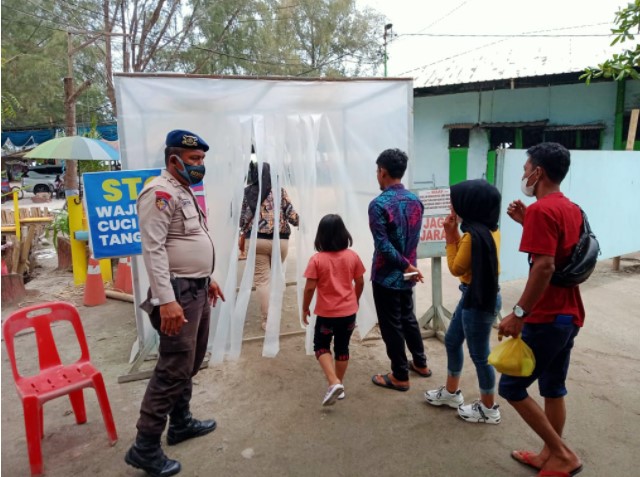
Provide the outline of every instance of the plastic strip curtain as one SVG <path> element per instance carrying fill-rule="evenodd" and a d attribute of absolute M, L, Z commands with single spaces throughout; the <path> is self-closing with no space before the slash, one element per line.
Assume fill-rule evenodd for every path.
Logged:
<path fill-rule="evenodd" d="M 244 188 L 245 176 L 250 160 L 252 129 L 252 119 L 249 115 L 224 119 L 220 129 L 227 131 L 226 140 L 221 144 L 220 161 L 226 162 L 226 167 L 221 170 L 216 168 L 215 174 L 205 175 L 205 182 L 210 176 L 210 182 L 206 182 L 208 209 L 230 202 L 230 209 L 228 214 L 217 213 L 218 219 L 209 226 L 214 230 L 214 243 L 216 247 L 216 268 L 214 275 L 221 283 L 226 300 L 213 308 L 210 331 L 209 348 L 212 362 L 222 362 L 226 356 L 237 360 L 241 351 L 242 337 L 247 309 L 251 293 L 255 263 L 255 247 L 251 249 L 246 262 L 245 271 L 237 293 L 238 260 L 239 250 L 237 246 L 239 237 L 239 224 Z M 255 218 L 251 238 L 255 238 L 257 218 Z M 222 237 L 216 241 L 217 235 Z"/>
<path fill-rule="evenodd" d="M 376 152 L 355 132 L 349 133 L 349 111 L 338 110 L 320 114 L 275 114 L 254 115 L 248 118 L 227 118 L 226 130 L 235 132 L 228 136 L 230 143 L 222 156 L 238 158 L 229 162 L 230 174 L 216 174 L 213 179 L 216 183 L 207 182 L 207 190 L 228 194 L 229 183 L 235 184 L 233 188 L 230 222 L 223 225 L 216 219 L 215 231 L 233 239 L 223 238 L 215 240 L 218 259 L 215 276 L 226 277 L 224 288 L 227 301 L 213 311 L 215 327 L 210 345 L 213 362 L 239 358 L 255 269 L 258 217 L 254 216 L 246 263 L 237 294 L 237 243 L 244 178 L 248 168 L 250 144 L 254 144 L 260 173 L 265 162 L 270 163 L 272 191 L 285 187 L 300 218 L 300 228 L 293 231 L 290 242 L 295 241 L 295 256 L 290 252 L 287 260 L 282 261 L 278 226 L 274 231 L 271 262 L 270 293 L 267 326 L 262 353 L 264 357 L 275 357 L 279 350 L 283 302 L 286 289 L 285 273 L 288 262 L 295 261 L 296 290 L 298 319 L 302 328 L 301 313 L 302 296 L 305 283 L 303 274 L 309 259 L 314 253 L 313 245 L 319 221 L 325 214 L 334 213 L 341 215 L 354 240 L 354 249 L 360 256 L 367 269 L 365 277 L 365 291 L 361 300 L 357 320 L 360 337 L 364 337 L 377 322 L 369 281 L 371 257 L 373 246 L 368 225 L 367 205 L 376 196 L 375 169 Z M 313 332 L 316 316 L 312 313 L 305 337 L 306 354 L 313 354 Z M 275 224 L 279 224 L 281 194 L 274 193 Z M 215 193 L 207 195 L 210 209 L 223 202 L 224 197 L 217 198 Z"/>
<path fill-rule="evenodd" d="M 318 115 L 288 117 L 288 123 L 291 130 L 299 129 L 296 135 L 287 134 L 288 148 L 292 152 L 291 165 L 292 190 L 298 195 L 301 226 L 296 238 L 296 247 L 298 252 L 296 275 L 299 279 L 297 292 L 300 317 L 304 282 L 303 273 L 309 259 L 314 253 L 313 246 L 319 221 L 327 214 L 340 214 L 354 241 L 353 248 L 360 256 L 368 271 L 364 278 L 368 282 L 372 244 L 368 226 L 367 206 L 369 202 L 375 195 L 375 168 L 366 166 L 376 163 L 367 147 L 350 157 L 346 148 L 347 115 L 341 109 Z M 357 319 L 361 338 L 370 331 L 376 322 L 371 293 L 362 295 Z M 313 354 L 313 333 L 315 322 L 314 306 L 315 295 L 305 341 L 306 354 Z"/>
<path fill-rule="evenodd" d="M 259 176 L 262 177 L 262 169 L 265 162 L 270 164 L 272 191 L 277 192 L 282 186 L 287 190 L 294 205 L 301 217 L 301 227 L 305 227 L 304 217 L 313 217 L 313 194 L 298 194 L 294 183 L 302 181 L 306 190 L 314 190 L 314 179 L 318 129 L 320 115 L 313 117 L 287 116 L 280 114 L 270 114 L 243 118 L 240 125 L 233 125 L 234 118 L 228 118 L 227 129 L 235 132 L 230 136 L 242 146 L 241 151 L 226 150 L 230 158 L 234 155 L 242 157 L 241 161 L 232 161 L 232 184 L 244 184 L 243 175 L 248 169 L 249 160 L 243 151 L 250 151 L 251 143 L 255 145 Z M 255 269 L 256 255 L 256 244 L 259 216 L 255 214 L 253 221 L 247 256 L 237 295 L 238 253 L 237 247 L 217 253 L 216 276 L 226 276 L 224 291 L 227 300 L 214 310 L 214 325 L 211 332 L 210 348 L 213 362 L 222 362 L 225 358 L 237 359 L 240 354 L 244 329 Z M 263 348 L 263 357 L 274 357 L 278 354 L 283 302 L 286 286 L 285 275 L 287 263 L 282 261 L 280 243 L 279 228 L 275 227 L 271 261 L 270 292 L 267 326 Z M 228 234 L 234 234 L 234 245 L 239 237 L 240 206 L 234 206 L 242 203 L 243 187 L 235 185 L 229 225 L 223 224 Z M 304 263 L 300 260 L 301 253 L 308 259 L 312 253 L 313 238 L 309 241 L 306 233 L 299 242 L 297 262 L 296 277 L 302 277 Z M 229 176 L 216 174 L 215 181 L 220 181 L 219 187 L 208 183 L 208 190 L 228 190 Z M 281 194 L 274 193 L 274 223 L 279 224 L 281 209 Z M 298 281 L 298 305 L 301 303 L 301 290 L 305 283 Z M 208 195 L 212 208 L 217 200 Z M 300 306 L 298 306 L 298 316 L 300 320 Z M 222 182 L 227 182 L 226 188 Z"/>
<path fill-rule="evenodd" d="M 379 193 L 375 173 L 375 159 L 382 150 L 393 146 L 410 151 L 412 90 L 410 81 L 349 81 L 345 82 L 250 80 L 133 75 L 116 78 L 116 92 L 119 105 L 118 130 L 124 167 L 131 169 L 164 167 L 164 138 L 170 129 L 186 129 L 201 135 L 211 146 L 206 159 L 207 173 L 204 180 L 209 214 L 209 228 L 216 250 L 215 278 L 224 290 L 226 301 L 213 308 L 210 345 L 213 361 L 239 358 L 247 309 L 250 300 L 255 264 L 255 250 L 249 249 L 244 273 L 239 278 L 238 251 L 238 229 L 245 179 L 250 159 L 251 143 L 255 144 L 259 164 L 270 162 L 274 190 L 284 185 L 300 217 L 300 228 L 293 230 L 289 258 L 281 265 L 278 236 L 274 241 L 271 297 L 267 330 L 263 354 L 272 357 L 278 352 L 286 267 L 295 264 L 298 321 L 304 284 L 303 272 L 312 253 L 318 222 L 327 213 L 341 214 L 354 240 L 353 248 L 366 266 L 365 287 L 358 314 L 359 337 L 364 337 L 376 321 L 369 280 L 373 245 L 368 226 L 367 208 L 370 201 Z M 136 306 L 146 297 L 148 278 L 140 256 L 135 258 L 134 275 Z M 136 309 L 139 338 L 145 342 L 155 334 L 143 312 Z M 307 331 L 306 350 L 311 353 L 312 325 Z"/>
<path fill-rule="evenodd" d="M 260 158 L 269 163 L 274 207 L 274 225 L 272 245 L 270 288 L 267 324 L 263 348 L 263 357 L 275 357 L 279 350 L 279 338 L 282 303 L 285 290 L 285 277 L 281 254 L 279 227 L 281 211 L 281 195 L 280 191 L 283 186 L 283 160 L 285 152 L 283 119 L 281 115 L 254 116 L 254 128 L 256 148 L 260 177 L 262 177 L 262 169 L 264 162 L 260 162 Z M 257 229 L 257 216 L 253 230 Z M 251 240 L 253 249 L 256 241 Z"/>
<path fill-rule="evenodd" d="M 291 176 L 297 187 L 292 187 L 292 191 L 298 198 L 298 211 L 301 217 L 299 230 L 296 243 L 297 256 L 296 267 L 296 275 L 299 281 L 297 288 L 297 306 L 299 319 L 302 327 L 302 305 L 304 285 L 306 281 L 303 276 L 309 258 L 313 255 L 318 213 L 315 191 L 318 186 L 318 164 L 322 161 L 322 156 L 318 151 L 318 147 L 320 126 L 323 116 L 319 115 L 304 116 L 292 115 L 287 118 L 287 126 L 290 131 L 300 130 L 300 134 L 293 134 L 287 135 L 287 143 L 289 152 L 288 165 Z M 307 354 L 311 354 L 313 350 L 313 331 L 315 324 L 315 313 L 310 316 L 305 339 L 305 349 Z M 315 293 L 310 308 L 314 310 L 316 299 Z"/>

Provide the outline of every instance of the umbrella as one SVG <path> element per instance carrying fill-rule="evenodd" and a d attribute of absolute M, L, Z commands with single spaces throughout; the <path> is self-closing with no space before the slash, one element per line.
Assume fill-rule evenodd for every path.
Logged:
<path fill-rule="evenodd" d="M 71 136 L 52 139 L 39 145 L 27 153 L 24 157 L 34 159 L 82 160 L 115 161 L 120 160 L 119 152 L 111 146 L 100 140 L 77 136 Z"/>

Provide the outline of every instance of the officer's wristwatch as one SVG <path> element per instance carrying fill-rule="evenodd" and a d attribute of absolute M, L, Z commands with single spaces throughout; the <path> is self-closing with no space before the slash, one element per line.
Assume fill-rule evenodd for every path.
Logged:
<path fill-rule="evenodd" d="M 528 314 L 521 306 L 517 305 L 516 304 L 513 308 L 513 312 L 516 317 L 519 318 L 523 318 L 527 316 Z"/>

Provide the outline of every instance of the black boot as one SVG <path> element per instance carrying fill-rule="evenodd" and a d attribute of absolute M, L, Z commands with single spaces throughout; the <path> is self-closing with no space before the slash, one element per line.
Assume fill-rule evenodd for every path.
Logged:
<path fill-rule="evenodd" d="M 181 471 L 181 465 L 178 461 L 167 458 L 161 448 L 160 441 L 160 436 L 146 435 L 140 432 L 138 432 L 135 442 L 125 455 L 125 462 L 134 467 L 143 470 L 153 477 L 168 477 L 177 474 Z"/>
<path fill-rule="evenodd" d="M 193 418 L 190 412 L 188 412 L 179 418 L 171 418 L 167 436 L 167 443 L 170 445 L 174 445 L 191 438 L 202 436 L 214 431 L 217 425 L 215 419 L 200 421 Z"/>

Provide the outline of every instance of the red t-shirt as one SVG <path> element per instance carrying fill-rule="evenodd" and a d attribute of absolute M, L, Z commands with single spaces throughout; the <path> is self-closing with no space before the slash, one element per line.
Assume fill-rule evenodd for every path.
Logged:
<path fill-rule="evenodd" d="M 560 192 L 555 192 L 544 197 L 527 207 L 524 220 L 520 251 L 535 255 L 555 256 L 555 264 L 557 269 L 561 268 L 569 258 L 580 236 L 582 225 L 582 216 L 579 208 L 568 199 Z M 549 284 L 542 296 L 525 319 L 525 323 L 546 323 L 553 322 L 557 315 L 572 315 L 574 324 L 582 326 L 584 321 L 585 313 L 580 293 L 579 287 L 563 288 Z"/>
<path fill-rule="evenodd" d="M 349 248 L 341 251 L 331 252 L 319 252 L 312 256 L 304 273 L 304 277 L 317 280 L 315 314 L 324 317 L 345 317 L 355 314 L 359 308 L 352 280 L 364 276 L 365 267 L 357 254 Z"/>

